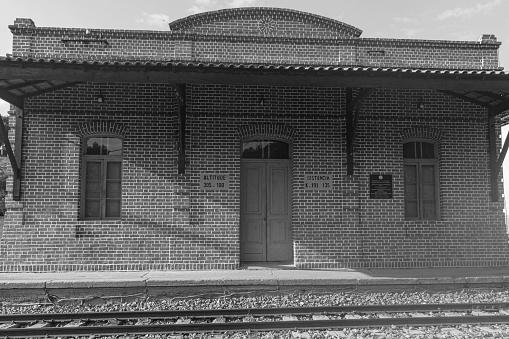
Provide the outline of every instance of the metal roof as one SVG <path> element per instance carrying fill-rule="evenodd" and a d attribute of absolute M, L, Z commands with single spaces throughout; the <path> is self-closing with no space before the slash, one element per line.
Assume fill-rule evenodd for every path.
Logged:
<path fill-rule="evenodd" d="M 253 69 L 305 70 L 349 71 L 399 72 L 404 73 L 435 74 L 464 75 L 492 75 L 509 76 L 509 72 L 501 70 L 469 69 L 431 69 L 400 67 L 360 66 L 352 65 L 334 65 L 308 64 L 304 65 L 298 64 L 276 63 L 253 63 L 244 60 L 227 62 L 214 61 L 180 60 L 94 60 L 44 58 L 0 57 L 0 64 L 10 63 L 27 64 L 32 63 L 47 64 L 56 66 L 66 64 L 70 65 L 97 66 L 152 67 L 201 67 L 224 68 Z"/>
<path fill-rule="evenodd" d="M 248 61 L 225 62 L 213 61 L 167 60 L 125 60 L 97 61 L 72 59 L 0 57 L 0 98 L 22 108 L 23 99 L 49 92 L 83 82 L 189 83 L 250 84 L 271 86 L 344 87 L 367 88 L 392 88 L 433 89 L 485 107 L 495 109 L 497 115 L 509 109 L 509 73 L 502 70 L 456 69 L 429 69 L 344 65 L 308 65 L 276 63 L 252 63 Z"/>

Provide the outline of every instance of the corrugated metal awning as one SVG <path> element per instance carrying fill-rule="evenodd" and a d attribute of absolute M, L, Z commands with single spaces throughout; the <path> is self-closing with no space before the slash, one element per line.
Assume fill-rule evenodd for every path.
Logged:
<path fill-rule="evenodd" d="M 0 57 L 0 97 L 14 105 L 22 108 L 24 99 L 83 82 L 110 83 L 120 82 L 141 83 L 186 83 L 281 86 L 375 88 L 429 89 L 436 90 L 491 109 L 498 115 L 509 109 L 509 73 L 499 70 L 422 69 L 336 65 L 308 65 L 265 63 L 251 63 L 247 61 L 227 62 L 176 60 L 163 61 L 159 60 L 121 60 L 97 61 L 69 59 Z"/>

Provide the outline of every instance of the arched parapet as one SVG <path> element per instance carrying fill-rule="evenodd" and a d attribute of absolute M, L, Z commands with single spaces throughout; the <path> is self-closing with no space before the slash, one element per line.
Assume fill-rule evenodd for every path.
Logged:
<path fill-rule="evenodd" d="M 169 24 L 171 31 L 192 34 L 215 35 L 254 36 L 291 37 L 302 38 L 352 38 L 361 36 L 362 30 L 339 21 L 314 14 L 288 9 L 259 7 L 226 9 L 196 14 L 175 21 Z"/>

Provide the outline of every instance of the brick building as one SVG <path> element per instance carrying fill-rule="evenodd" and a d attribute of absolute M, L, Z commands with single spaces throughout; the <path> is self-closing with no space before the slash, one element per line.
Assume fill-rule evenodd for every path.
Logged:
<path fill-rule="evenodd" d="M 509 265 L 509 248 L 504 219 L 500 168 L 506 152 L 500 152 L 500 126 L 509 107 L 509 76 L 498 64 L 499 43 L 492 34 L 473 42 L 360 38 L 362 30 L 331 19 L 294 10 L 267 8 L 241 8 L 197 14 L 171 23 L 169 31 L 137 31 L 38 27 L 29 19 L 17 19 L 10 27 L 14 37 L 13 54 L 0 59 L 0 97 L 15 106 L 16 133 L 7 147 L 15 176 L 9 185 L 5 223 L 0 239 L 0 270 L 7 271 L 169 269 L 234 269 L 249 261 L 281 261 L 294 263 L 297 268 L 384 267 L 425 267 Z"/>

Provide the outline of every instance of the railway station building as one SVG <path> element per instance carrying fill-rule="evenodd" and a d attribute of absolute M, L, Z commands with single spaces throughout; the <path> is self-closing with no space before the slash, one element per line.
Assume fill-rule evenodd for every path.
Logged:
<path fill-rule="evenodd" d="M 0 136 L 6 143 L 14 177 L 9 181 L 4 224 L 0 234 L 0 271 L 139 270 L 181 270 L 236 269 L 249 262 L 285 262 L 299 269 L 444 267 L 509 265 L 509 246 L 505 223 L 501 167 L 507 149 L 499 137 L 509 108 L 509 75 L 498 63 L 499 42 L 493 34 L 481 34 L 478 41 L 417 40 L 361 37 L 361 29 L 329 18 L 288 9 L 266 8 L 237 8 L 197 14 L 170 23 L 168 31 L 141 31 L 39 27 L 31 20 L 18 18 L 9 27 L 13 35 L 13 54 L 0 58 L 0 97 L 12 104 L 10 134 L 0 125 Z"/>

